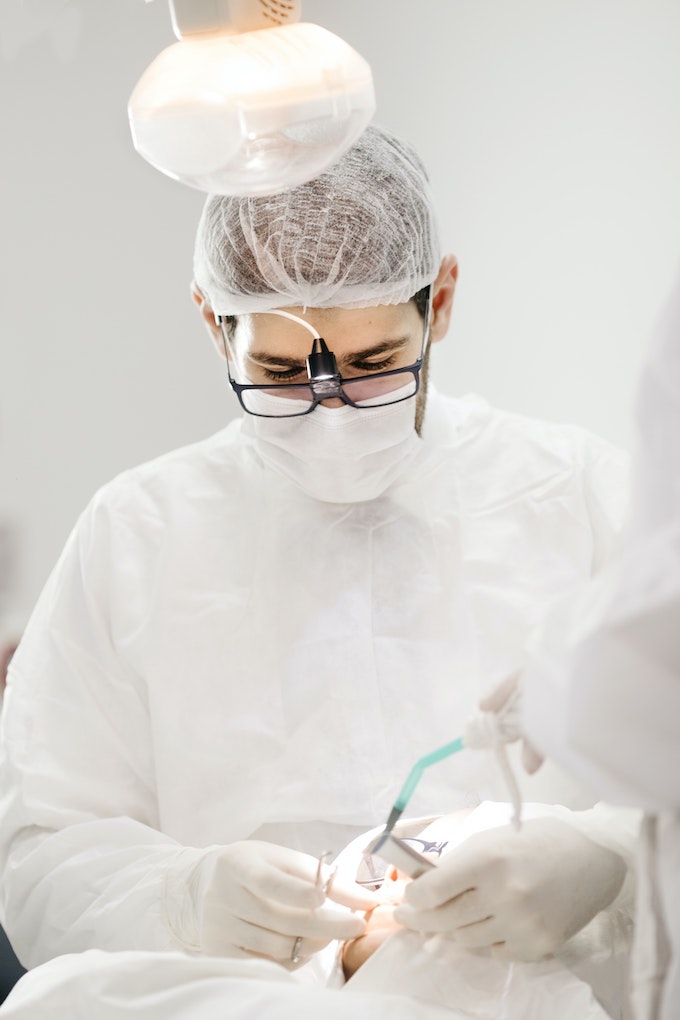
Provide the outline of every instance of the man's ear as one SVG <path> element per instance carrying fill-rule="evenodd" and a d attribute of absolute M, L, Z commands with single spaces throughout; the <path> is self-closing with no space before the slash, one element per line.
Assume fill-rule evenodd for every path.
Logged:
<path fill-rule="evenodd" d="M 224 342 L 221 329 L 215 318 L 215 314 L 208 300 L 196 282 L 192 280 L 191 287 L 191 292 L 192 298 L 198 307 L 202 318 L 219 354 L 224 360 L 225 354 Z"/>
<path fill-rule="evenodd" d="M 455 290 L 458 277 L 458 262 L 454 254 L 448 254 L 443 257 L 438 274 L 433 284 L 432 309 L 432 317 L 430 331 L 431 342 L 437 342 L 445 336 L 449 327 Z"/>

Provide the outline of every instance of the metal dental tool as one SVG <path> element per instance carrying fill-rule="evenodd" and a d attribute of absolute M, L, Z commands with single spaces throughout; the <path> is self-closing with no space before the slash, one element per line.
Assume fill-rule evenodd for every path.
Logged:
<path fill-rule="evenodd" d="M 395 825 L 403 813 L 425 769 L 430 766 L 462 750 L 464 746 L 463 738 L 460 737 L 453 741 L 420 758 L 412 768 L 390 812 L 384 831 L 372 847 L 372 852 L 377 853 L 383 843 L 387 841 Z"/>
<path fill-rule="evenodd" d="M 403 813 L 425 769 L 430 766 L 466 748 L 477 749 L 491 748 L 496 752 L 501 770 L 507 783 L 514 812 L 513 820 L 516 828 L 520 828 L 521 804 L 520 792 L 506 753 L 505 744 L 518 739 L 522 735 L 519 714 L 519 693 L 515 692 L 499 711 L 478 711 L 468 719 L 462 736 L 422 757 L 413 766 L 389 814 L 385 828 L 371 848 L 371 852 L 378 853 L 381 847 L 390 838 L 393 828 Z"/>

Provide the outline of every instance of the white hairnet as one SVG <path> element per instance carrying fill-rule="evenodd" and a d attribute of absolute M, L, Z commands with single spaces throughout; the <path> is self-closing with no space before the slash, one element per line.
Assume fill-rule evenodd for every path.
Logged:
<path fill-rule="evenodd" d="M 310 181 L 283 193 L 266 197 L 209 196 L 198 227 L 194 263 L 194 278 L 217 314 L 234 315 L 285 306 L 353 308 L 406 302 L 436 277 L 440 259 L 436 223 L 426 171 L 416 151 L 384 129 L 371 125 L 332 168 Z"/>

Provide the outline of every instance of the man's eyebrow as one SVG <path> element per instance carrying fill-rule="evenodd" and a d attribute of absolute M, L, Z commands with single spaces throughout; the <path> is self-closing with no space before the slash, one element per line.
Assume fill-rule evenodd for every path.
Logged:
<path fill-rule="evenodd" d="M 343 356 L 342 360 L 364 360 L 382 354 L 399 350 L 407 346 L 412 342 L 412 338 L 407 336 L 398 337 L 387 339 L 362 350 L 358 351 L 354 351 Z"/>
<path fill-rule="evenodd" d="M 384 340 L 367 348 L 358 351 L 354 351 L 338 356 L 338 360 L 345 361 L 360 361 L 386 353 L 400 350 L 412 343 L 412 338 L 407 336 L 401 336 Z M 294 357 L 272 354 L 265 351 L 251 351 L 248 358 L 264 366 L 301 367 L 304 363 L 304 357 Z"/>
<path fill-rule="evenodd" d="M 262 365 L 293 367 L 300 367 L 304 365 L 304 358 L 270 354 L 266 352 L 259 352 L 250 352 L 248 356 L 252 360 Z"/>

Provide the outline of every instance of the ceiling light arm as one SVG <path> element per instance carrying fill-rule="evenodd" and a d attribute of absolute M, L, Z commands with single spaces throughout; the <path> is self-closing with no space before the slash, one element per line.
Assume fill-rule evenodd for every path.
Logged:
<path fill-rule="evenodd" d="M 237 33 L 281 26 L 299 21 L 301 16 L 301 0 L 169 0 L 170 11 L 173 30 L 178 39 L 184 39 L 216 32 Z"/>

